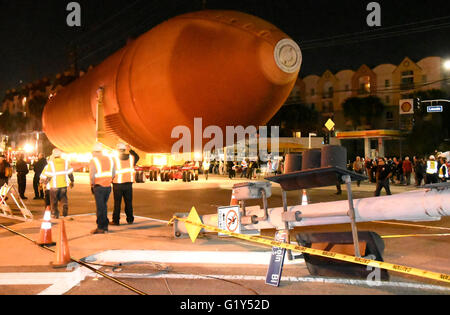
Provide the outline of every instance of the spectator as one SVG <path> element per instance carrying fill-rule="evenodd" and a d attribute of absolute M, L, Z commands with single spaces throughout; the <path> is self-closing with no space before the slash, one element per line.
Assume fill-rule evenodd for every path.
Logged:
<path fill-rule="evenodd" d="M 362 175 L 363 174 L 363 170 L 364 166 L 362 161 L 361 160 L 360 156 L 357 156 L 356 159 L 353 164 L 353 171 L 357 173 Z M 359 187 L 361 182 L 362 181 L 357 181 L 357 186 Z"/>
<path fill-rule="evenodd" d="M 405 157 L 405 159 L 402 166 L 403 173 L 406 179 L 406 185 L 410 185 L 411 179 L 412 167 L 412 163 L 410 162 L 409 157 Z"/>
<path fill-rule="evenodd" d="M 18 160 L 16 164 L 17 180 L 19 193 L 20 197 L 24 200 L 25 200 L 29 199 L 25 196 L 26 186 L 26 176 L 29 172 L 28 166 L 26 162 L 24 160 L 24 156 L 25 155 L 21 154 L 18 156 Z"/>
<path fill-rule="evenodd" d="M 7 184 L 8 186 L 9 179 L 12 175 L 12 170 L 11 166 L 6 159 L 4 155 L 0 155 L 0 189 L 3 185 Z"/>
<path fill-rule="evenodd" d="M 422 186 L 421 185 L 423 178 L 424 180 L 425 168 L 424 163 L 422 159 L 418 159 L 417 157 L 414 157 L 413 162 L 414 160 L 414 167 L 415 179 L 415 183 L 416 187 Z"/>
<path fill-rule="evenodd" d="M 380 157 L 378 159 L 378 164 L 376 174 L 376 181 L 377 185 L 376 187 L 375 196 L 380 196 L 381 190 L 383 187 L 386 191 L 387 196 L 388 195 L 392 195 L 391 190 L 390 192 L 389 180 L 392 176 L 392 171 L 389 165 L 386 164 L 384 158 Z"/>

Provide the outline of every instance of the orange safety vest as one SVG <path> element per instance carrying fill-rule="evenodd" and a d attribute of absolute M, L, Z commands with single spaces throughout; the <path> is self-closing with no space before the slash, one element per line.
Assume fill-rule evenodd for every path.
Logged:
<path fill-rule="evenodd" d="M 129 155 L 129 159 L 125 160 L 121 160 L 119 157 L 115 157 L 115 165 L 116 167 L 115 172 L 115 176 L 113 182 L 113 183 L 117 184 L 128 183 L 134 183 L 135 176 L 134 161 L 134 157 L 131 155 Z"/>
<path fill-rule="evenodd" d="M 110 186 L 113 178 L 113 162 L 112 158 L 103 155 L 99 157 L 93 157 L 92 161 L 93 161 L 94 164 L 96 169 L 96 173 L 94 175 L 94 180 L 95 178 L 94 184 L 106 187 Z"/>

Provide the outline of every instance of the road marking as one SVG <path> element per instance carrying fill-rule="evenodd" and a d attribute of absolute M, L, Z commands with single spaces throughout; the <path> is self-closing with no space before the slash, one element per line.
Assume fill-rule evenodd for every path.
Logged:
<path fill-rule="evenodd" d="M 90 256 L 84 259 L 87 263 L 91 262 L 102 263 L 116 263 L 139 262 L 172 263 L 207 264 L 254 265 L 267 265 L 270 261 L 272 251 L 258 252 L 250 252 L 198 251 L 171 251 L 149 250 L 111 250 Z M 286 257 L 285 264 L 292 265 L 304 264 L 304 259 L 297 259 L 290 262 Z"/>
<path fill-rule="evenodd" d="M 282 282 L 295 282 L 312 283 L 335 284 L 342 284 L 375 287 L 390 287 L 412 289 L 442 291 L 450 292 L 450 288 L 435 285 L 401 282 L 379 281 L 372 281 L 352 279 L 334 278 L 310 277 L 291 277 L 288 276 L 280 278 Z M 112 273 L 107 275 L 117 278 L 140 279 L 168 279 L 191 280 L 208 280 L 215 279 L 240 281 L 238 280 L 247 281 L 265 281 L 265 276 L 239 275 L 206 275 L 184 274 L 163 274 L 159 273 L 157 274 L 121 273 Z"/>

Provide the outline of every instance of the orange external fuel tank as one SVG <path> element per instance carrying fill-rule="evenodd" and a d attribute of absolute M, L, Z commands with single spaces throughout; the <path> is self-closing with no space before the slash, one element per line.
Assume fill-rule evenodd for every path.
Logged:
<path fill-rule="evenodd" d="M 43 124 L 46 135 L 55 146 L 66 152 L 90 152 L 96 140 L 97 89 L 104 88 L 103 104 L 104 124 L 107 132 L 138 149 L 149 153 L 170 152 L 173 144 L 179 139 L 171 139 L 172 128 L 185 125 L 193 130 L 194 118 L 202 118 L 203 126 L 219 126 L 225 131 L 226 126 L 260 126 L 266 124 L 287 99 L 297 79 L 302 60 L 301 51 L 297 44 L 275 26 L 261 19 L 241 12 L 207 10 L 186 14 L 170 19 L 144 34 L 108 58 L 99 65 L 60 91 L 46 105 L 43 115 Z"/>

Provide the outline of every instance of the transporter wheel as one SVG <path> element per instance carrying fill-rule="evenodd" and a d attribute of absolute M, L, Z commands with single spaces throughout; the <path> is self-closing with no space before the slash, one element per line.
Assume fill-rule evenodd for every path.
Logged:
<path fill-rule="evenodd" d="M 183 170 L 182 177 L 183 182 L 186 182 L 187 180 L 186 172 L 184 171 Z"/>

